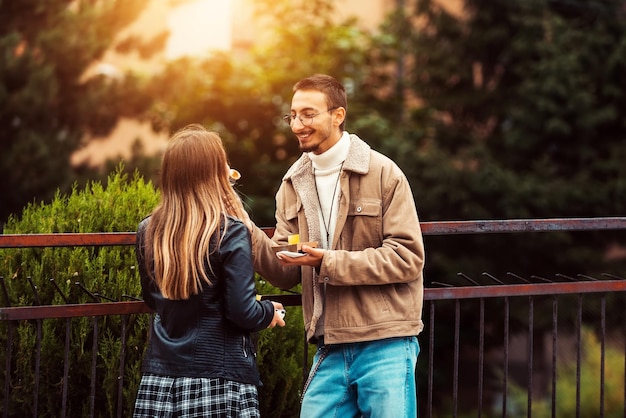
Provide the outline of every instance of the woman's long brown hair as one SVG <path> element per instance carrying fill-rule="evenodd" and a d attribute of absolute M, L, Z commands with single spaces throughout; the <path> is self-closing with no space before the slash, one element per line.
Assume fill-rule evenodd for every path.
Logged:
<path fill-rule="evenodd" d="M 210 251 L 217 250 L 228 227 L 227 214 L 242 219 L 244 211 L 241 201 L 229 181 L 229 168 L 226 154 L 220 137 L 216 133 L 210 132 L 200 125 L 194 124 L 181 129 L 172 136 L 163 156 L 160 177 L 161 201 L 153 211 L 146 230 L 145 244 L 147 272 L 154 269 L 154 279 L 164 297 L 171 299 L 188 299 L 191 295 L 200 293 L 203 281 L 211 284 L 206 267 Z M 217 247 L 210 249 L 211 238 L 217 233 Z M 219 234 L 221 224 L 225 224 L 223 232 Z"/>

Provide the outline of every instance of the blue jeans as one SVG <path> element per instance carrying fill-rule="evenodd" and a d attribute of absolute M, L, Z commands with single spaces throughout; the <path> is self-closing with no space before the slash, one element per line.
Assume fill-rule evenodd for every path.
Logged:
<path fill-rule="evenodd" d="M 305 391 L 301 407 L 301 418 L 349 418 L 356 417 L 379 418 L 417 418 L 417 400 L 415 374 L 417 359 L 420 350 L 417 337 L 401 337 L 365 342 L 321 346 L 315 354 L 311 371 L 314 375 Z"/>

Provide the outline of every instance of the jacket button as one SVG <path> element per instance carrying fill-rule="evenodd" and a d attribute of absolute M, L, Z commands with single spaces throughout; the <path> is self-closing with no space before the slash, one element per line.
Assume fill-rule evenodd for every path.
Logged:
<path fill-rule="evenodd" d="M 357 214 L 358 213 L 362 212 L 362 207 L 357 207 L 356 212 L 357 210 Z"/>
<path fill-rule="evenodd" d="M 328 282 L 330 280 L 328 276 L 325 276 L 323 280 L 326 282 Z"/>

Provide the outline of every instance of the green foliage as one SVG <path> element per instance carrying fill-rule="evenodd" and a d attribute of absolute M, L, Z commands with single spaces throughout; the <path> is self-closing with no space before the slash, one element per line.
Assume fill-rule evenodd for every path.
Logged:
<path fill-rule="evenodd" d="M 263 385 L 259 390 L 259 398 L 261 410 L 261 416 L 270 416 L 278 418 L 290 418 L 298 415 L 300 406 L 300 398 L 304 381 L 303 373 L 308 372 L 316 347 L 312 345 L 305 344 L 302 310 L 301 306 L 286 307 L 285 327 L 259 332 L 259 338 L 258 363 Z M 278 289 L 263 280 L 259 280 L 257 290 L 259 294 L 269 295 L 282 293 Z M 307 364 L 303 370 L 305 352 L 307 357 Z"/>
<path fill-rule="evenodd" d="M 491 219 L 619 216 L 626 210 L 625 84 L 626 30 L 622 2 L 599 0 L 548 1 L 466 0 L 461 14 L 451 13 L 436 0 L 418 0 L 415 7 L 396 10 L 372 39 L 357 29 L 355 21 L 337 21 L 333 1 L 257 0 L 257 15 L 270 34 L 245 56 L 219 53 L 202 60 L 184 58 L 171 63 L 152 81 L 129 75 L 121 82 L 102 77 L 79 83 L 83 70 L 112 43 L 113 35 L 133 18 L 146 0 L 90 2 L 73 2 L 69 9 L 65 0 L 0 2 L 0 84 L 0 121 L 7 128 L 0 133 L 0 223 L 30 200 L 54 198 L 50 206 L 31 204 L 19 220 L 12 219 L 6 232 L 51 232 L 132 230 L 149 205 L 114 221 L 103 212 L 131 203 L 121 200 L 111 205 L 108 195 L 99 205 L 69 203 L 57 190 L 79 194 L 70 184 L 68 157 L 86 132 L 106 133 L 118 116 L 139 114 L 150 105 L 147 116 L 156 128 L 170 131 L 196 121 L 221 133 L 233 166 L 244 174 L 238 186 L 257 224 L 273 226 L 274 194 L 286 169 L 299 154 L 297 142 L 279 117 L 288 109 L 293 82 L 312 73 L 327 72 L 346 82 L 350 95 L 347 128 L 396 161 L 405 172 L 413 188 L 421 220 Z M 508 272 L 527 278 L 532 275 L 551 278 L 556 274 L 598 276 L 600 272 L 623 272 L 624 260 L 608 261 L 603 258 L 607 249 L 622 239 L 609 231 L 600 233 L 426 237 L 426 280 L 466 284 L 456 275 L 459 271 L 475 278 L 485 271 L 505 281 L 518 282 Z M 130 290 L 106 285 L 131 273 L 118 266 L 132 266 L 133 257 L 109 248 L 7 250 L 1 267 L 11 286 L 13 303 L 33 304 L 33 293 L 25 278 L 54 278 L 72 302 L 90 300 L 74 283 L 84 282 L 93 290 L 117 299 Z M 48 282 L 37 284 L 41 299 L 59 304 L 63 300 Z M 128 167 L 140 167 L 147 177 L 157 170 L 156 160 L 140 160 L 138 151 Z M 156 44 L 127 38 L 117 48 L 129 52 L 134 46 L 148 53 Z M 289 395 L 298 384 L 275 381 L 272 374 L 262 396 L 286 393 L 272 388 L 290 384 Z M 88 331 L 73 336 L 88 355 L 91 338 Z M 272 335 L 291 332 L 287 328 L 260 334 L 261 348 Z M 274 356 L 262 354 L 259 358 L 272 369 Z M 91 194 L 105 193 L 95 184 L 88 185 Z M 19 334 L 33 342 L 34 329 Z M 64 321 L 54 326 L 59 335 L 64 334 Z M 127 365 L 126 372 L 136 377 L 135 364 Z M 299 313 L 289 310 L 294 325 Z M 272 345 L 278 359 L 285 353 Z M 476 312 L 463 312 L 469 320 Z"/>
<path fill-rule="evenodd" d="M 259 225 L 272 225 L 274 221 L 274 197 L 282 176 L 290 164 L 300 156 L 297 141 L 281 117 L 289 110 L 293 84 L 301 78 L 317 73 L 329 73 L 351 86 L 359 85 L 365 59 L 366 35 L 358 29 L 352 20 L 335 22 L 334 16 L 336 4 L 327 0 L 272 1 L 253 2 L 260 27 L 259 32 L 269 34 L 258 40 L 258 45 L 244 56 L 216 52 L 207 58 L 183 58 L 169 63 L 163 72 L 155 77 L 148 93 L 154 100 L 148 116 L 155 128 L 173 131 L 189 123 L 200 123 L 220 133 L 227 149 L 231 165 L 242 173 L 239 189 L 245 197 L 253 218 Z"/>
<path fill-rule="evenodd" d="M 34 388 L 39 378 L 38 417 L 57 416 L 63 387 L 64 351 L 69 350 L 68 416 L 89 416 L 91 388 L 95 384 L 95 414 L 99 417 L 116 416 L 118 406 L 118 392 L 122 338 L 126 339 L 123 371 L 122 404 L 123 416 L 130 416 L 141 375 L 141 362 L 148 337 L 149 315 L 63 319 L 14 323 L 0 322 L 0 346 L 6 347 L 9 329 L 13 336 L 11 375 L 0 374 L 0 387 L 9 378 L 12 382 L 9 416 L 32 416 Z M 11 306 L 47 305 L 93 303 L 94 299 L 83 288 L 88 290 L 100 302 L 140 297 L 141 291 L 136 262 L 134 247 L 112 246 L 108 247 L 93 247 L 4 249 L 0 254 L 0 277 L 4 277 Z M 109 177 L 105 186 L 98 182 L 90 182 L 83 191 L 74 186 L 69 196 L 58 192 L 52 202 L 27 205 L 20 218 L 10 217 L 4 232 L 13 234 L 135 231 L 138 224 L 158 203 L 159 194 L 152 184 L 136 173 L 132 178 L 125 173 L 121 164 Z M 302 382 L 303 326 L 301 307 L 288 307 L 287 327 L 259 332 L 258 360 L 264 387 L 260 390 L 261 406 L 265 416 L 290 417 L 297 415 Z M 260 280 L 258 291 L 265 294 L 277 294 L 279 290 Z M 37 357 L 37 335 L 41 335 L 41 356 Z M 0 353 L 0 362 L 5 365 L 7 352 L 3 349 Z M 96 375 L 92 377 L 92 358 L 96 356 Z"/>
<path fill-rule="evenodd" d="M 600 416 L 601 366 L 601 346 L 596 335 L 589 328 L 582 330 L 582 339 L 580 373 L 580 408 L 577 412 L 577 366 L 575 356 L 568 356 L 562 353 L 558 356 L 555 412 L 557 417 L 581 416 L 585 417 Z M 624 410 L 624 360 L 623 349 L 616 347 L 606 346 L 604 356 L 604 417 L 622 417 Z M 511 409 L 517 411 L 516 416 L 527 416 L 527 391 L 512 384 Z M 552 403 L 550 398 L 551 394 L 547 394 L 543 399 L 533 399 L 532 406 L 532 418 L 547 418 L 552 416 Z"/>
<path fill-rule="evenodd" d="M 503 219 L 620 216 L 626 211 L 623 139 L 626 132 L 626 85 L 622 76 L 626 68 L 623 51 L 626 44 L 626 17 L 620 2 L 597 0 L 583 2 L 469 0 L 454 14 L 436 0 L 419 0 L 413 10 L 399 10 L 391 15 L 370 50 L 370 85 L 363 85 L 361 96 L 378 111 L 378 117 L 359 118 L 357 127 L 363 137 L 396 161 L 405 171 L 412 186 L 421 220 Z M 551 278 L 555 273 L 600 275 L 600 271 L 621 267 L 623 262 L 607 263 L 603 255 L 616 239 L 611 233 L 566 236 L 562 234 L 473 237 L 456 239 L 427 237 L 427 279 L 453 278 L 459 271 L 474 277 L 486 271 L 502 279 L 508 271 L 526 277 L 535 274 Z"/>
<path fill-rule="evenodd" d="M 68 416 L 85 416 L 89 414 L 90 399 L 92 356 L 97 355 L 95 408 L 97 416 L 116 416 L 120 345 L 123 327 L 127 339 L 124 396 L 124 415 L 130 415 L 139 381 L 139 363 L 142 357 L 147 336 L 148 315 L 137 315 L 132 317 L 110 317 L 44 320 L 34 323 L 2 324 L 2 328 L 15 327 L 13 353 L 12 376 L 3 375 L 2 380 L 19 376 L 20 384 L 11 388 L 11 416 L 27 416 L 33 405 L 32 400 L 35 378 L 39 378 L 39 393 L 38 416 L 57 416 L 63 383 L 64 349 L 69 350 L 70 377 L 69 382 Z M 0 261 L 0 276 L 4 277 L 12 306 L 75 304 L 95 302 L 80 286 L 82 286 L 104 303 L 106 299 L 119 300 L 140 295 L 140 285 L 135 267 L 136 263 L 134 247 L 80 247 L 58 248 L 47 247 L 43 248 L 4 249 Z M 110 232 L 134 231 L 138 223 L 157 204 L 158 194 L 151 183 L 145 183 L 139 175 L 129 178 L 120 166 L 109 178 L 106 186 L 96 182 L 89 183 L 85 190 L 78 190 L 75 185 L 70 195 L 57 194 L 51 203 L 29 204 L 20 218 L 10 217 L 4 233 L 30 234 L 35 233 Z M 36 359 L 36 337 L 41 326 L 41 357 Z M 7 332 L 2 332 L 2 346 L 6 346 Z M 98 352 L 94 354 L 94 337 L 98 345 Z M 37 360 L 41 362 L 39 372 L 35 367 Z M 30 279 L 37 290 L 36 295 L 30 284 Z M 2 361 L 4 365 L 6 352 L 2 351 Z M 67 323 L 72 326 L 68 334 Z M 66 348 L 66 337 L 70 344 Z M 55 290 L 54 282 L 60 290 Z"/>
<path fill-rule="evenodd" d="M 437 219 L 469 217 L 477 218 L 618 216 L 624 212 L 623 186 L 620 181 L 626 174 L 623 164 L 618 167 L 615 152 L 625 133 L 626 85 L 622 76 L 625 70 L 626 18 L 620 2 L 598 0 L 581 2 L 467 0 L 461 15 L 451 14 L 436 1 L 420 0 L 414 14 L 389 22 L 386 47 L 392 34 L 411 48 L 405 47 L 407 62 L 406 88 L 430 109 L 429 134 L 432 140 L 424 143 L 420 151 L 436 155 L 441 151 L 448 161 L 436 171 L 444 176 L 450 168 L 460 174 L 447 188 L 449 192 L 467 191 L 452 213 L 450 197 L 425 210 Z M 418 177 L 410 180 L 417 186 L 428 188 L 437 186 Z M 387 61 L 399 58 L 386 54 Z M 416 27 L 407 22 L 420 21 Z"/>
<path fill-rule="evenodd" d="M 10 214 L 18 214 L 28 202 L 52 199 L 57 188 L 67 193 L 77 176 L 69 162 L 71 154 L 79 147 L 85 134 L 90 133 L 101 135 L 110 132 L 119 117 L 125 115 L 135 115 L 149 104 L 139 92 L 141 79 L 131 76 L 120 79 L 101 74 L 88 78 L 83 77 L 88 67 L 98 61 L 113 44 L 118 32 L 134 20 L 149 0 L 67 1 L 63 0 L 0 1 L 0 112 L 0 124 L 4 127 L 0 132 L 0 189 L 4 192 L 0 209 L 0 227 Z"/>

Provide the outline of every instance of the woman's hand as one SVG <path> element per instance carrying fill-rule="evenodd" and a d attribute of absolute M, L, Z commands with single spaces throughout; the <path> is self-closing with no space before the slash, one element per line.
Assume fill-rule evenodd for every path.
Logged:
<path fill-rule="evenodd" d="M 284 327 L 285 326 L 285 322 L 283 318 L 283 314 L 280 312 L 285 309 L 281 303 L 272 301 L 272 303 L 274 306 L 274 316 L 272 321 L 268 326 L 268 328 L 273 328 L 276 326 Z"/>

